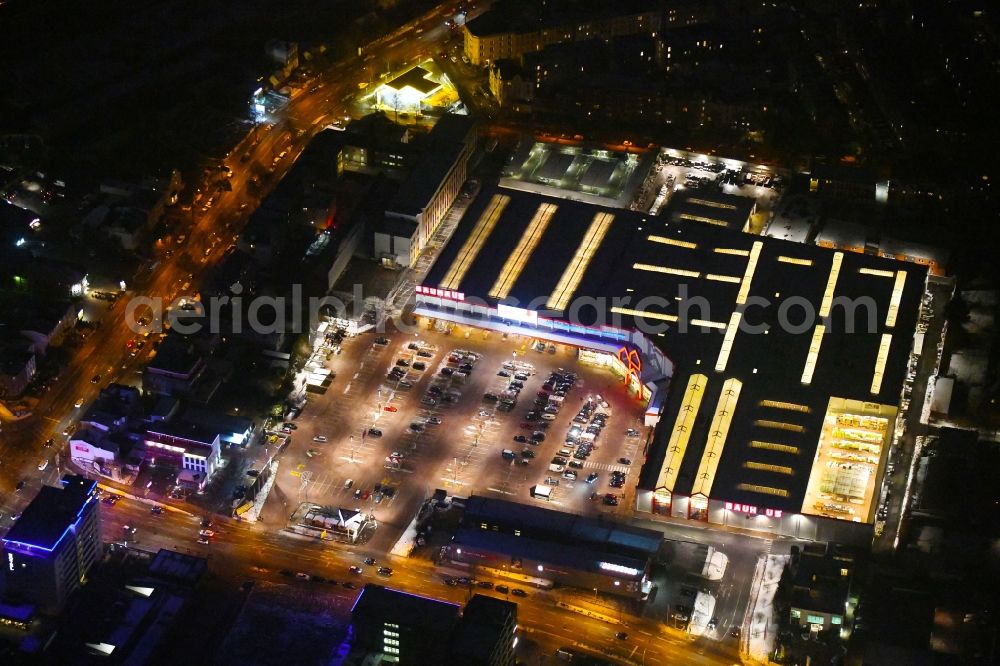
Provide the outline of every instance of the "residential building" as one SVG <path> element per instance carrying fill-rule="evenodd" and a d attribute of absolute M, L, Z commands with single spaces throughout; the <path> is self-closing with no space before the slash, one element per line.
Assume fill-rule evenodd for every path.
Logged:
<path fill-rule="evenodd" d="M 141 400 L 141 394 L 137 388 L 121 384 L 113 383 L 102 389 L 98 398 L 93 402 L 80 419 L 80 424 L 105 432 L 116 432 L 125 428 L 130 418 L 140 416 L 142 407 Z"/>
<path fill-rule="evenodd" d="M 463 31 L 465 55 L 473 65 L 487 66 L 501 59 L 517 58 L 526 53 L 540 50 L 552 44 L 593 39 L 609 39 L 622 35 L 645 33 L 653 34 L 661 29 L 664 19 L 663 9 L 658 3 L 645 0 L 627 0 L 615 3 L 597 2 L 555 2 L 542 5 L 508 1 L 495 3 L 491 9 L 465 24 Z"/>
<path fill-rule="evenodd" d="M 2 540 L 6 593 L 10 599 L 33 604 L 45 613 L 58 614 L 72 593 L 87 582 L 87 574 L 100 557 L 102 551 L 96 495 L 96 482 L 76 475 L 62 477 L 61 487 L 44 486 Z"/>
<path fill-rule="evenodd" d="M 535 83 L 533 78 L 515 59 L 502 59 L 493 63 L 489 69 L 489 90 L 501 108 L 510 108 L 516 111 L 530 109 L 530 105 L 535 95 Z"/>

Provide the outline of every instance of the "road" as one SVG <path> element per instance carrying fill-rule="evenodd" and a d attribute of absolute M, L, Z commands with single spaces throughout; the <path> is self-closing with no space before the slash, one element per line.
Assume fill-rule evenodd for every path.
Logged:
<path fill-rule="evenodd" d="M 376 582 L 454 602 L 464 602 L 473 592 L 503 597 L 500 593 L 478 588 L 471 590 L 445 585 L 446 574 L 423 559 L 388 559 L 377 551 L 326 544 L 251 524 L 219 518 L 211 528 L 215 533 L 210 545 L 197 544 L 199 518 L 169 511 L 158 516 L 152 514 L 146 504 L 125 498 L 113 506 L 101 505 L 104 540 L 121 542 L 125 525 L 137 529 L 129 546 L 156 552 L 159 548 L 168 548 L 209 558 L 213 572 L 236 583 L 249 579 L 289 582 L 294 585 L 317 586 L 314 582 L 291 581 L 279 573 L 283 570 L 333 578 L 341 583 L 350 580 L 360 587 L 366 582 Z M 731 646 L 712 642 L 695 642 L 681 632 L 650 619 L 626 618 L 624 625 L 607 623 L 558 608 L 553 593 L 529 590 L 527 598 L 518 599 L 519 624 L 523 627 L 523 651 L 552 655 L 560 646 L 577 646 L 596 651 L 609 650 L 608 655 L 624 661 L 632 652 L 632 663 L 732 664 L 737 659 Z M 364 566 L 361 560 L 369 554 L 394 570 L 392 577 L 387 580 L 375 574 L 374 568 Z M 338 586 L 314 589 L 349 600 L 343 607 L 349 608 L 357 592 Z M 358 577 L 348 572 L 350 565 L 363 565 L 364 573 Z M 623 642 L 614 638 L 617 631 L 628 631 L 629 639 Z"/>
<path fill-rule="evenodd" d="M 226 156 L 225 165 L 232 168 L 231 191 L 215 190 L 218 172 L 192 186 L 207 192 L 186 211 L 190 219 L 157 247 L 159 259 L 134 278 L 126 296 L 111 304 L 97 331 L 82 341 L 51 390 L 41 396 L 29 418 L 5 423 L 0 444 L 0 492 L 5 497 L 4 513 L 22 510 L 43 483 L 54 484 L 65 469 L 65 432 L 105 384 L 116 381 L 133 384 L 156 344 L 149 344 L 134 357 L 125 345 L 139 334 L 125 323 L 128 303 L 137 297 L 168 300 L 193 294 L 204 270 L 220 260 L 254 208 L 292 164 L 314 133 L 330 120 L 344 115 L 361 82 L 367 81 L 373 73 L 344 62 L 307 84 L 290 100 L 282 122 L 256 128 Z M 271 523 L 246 524 L 219 518 L 211 545 L 197 544 L 198 517 L 171 511 L 153 516 L 146 505 L 127 498 L 115 506 L 101 505 L 105 540 L 122 541 L 126 525 L 136 529 L 137 546 L 151 551 L 162 547 L 209 556 L 214 572 L 240 580 L 250 577 L 283 580 L 282 568 L 346 580 L 348 565 L 358 562 L 362 554 L 351 549 L 287 535 Z M 654 619 L 630 618 L 624 627 L 631 636 L 625 643 L 614 638 L 614 632 L 624 629 L 557 608 L 548 593 L 540 592 L 520 602 L 521 624 L 526 627 L 525 646 L 551 655 L 559 646 L 586 643 L 588 647 L 639 663 L 732 664 L 735 655 L 722 643 L 706 643 L 691 651 L 689 638 Z M 417 39 L 399 38 L 378 49 L 373 60 L 398 66 L 433 54 L 445 9 L 438 9 L 411 27 Z M 444 585 L 443 576 L 426 561 L 413 559 L 391 564 L 397 570 L 390 584 L 411 591 L 431 592 L 436 597 L 458 601 L 468 592 Z M 370 364 L 378 383 L 386 370 L 388 358 Z M 415 508 L 399 499 L 399 523 Z M 488 362 L 481 373 L 496 372 L 497 357 Z M 27 485 L 19 494 L 12 491 L 22 478 Z M 6 516 L 0 524 L 0 533 L 9 528 L 11 521 Z M 55 438 L 56 446 L 44 449 L 43 442 Z M 340 586 L 332 594 L 354 595 Z M 438 478 L 429 478 L 427 488 L 438 485 Z M 375 579 L 367 571 L 360 581 Z M 40 459 L 51 461 L 39 471 Z M 260 186 L 250 186 L 253 178 L 259 178 Z M 338 415 L 327 415 L 332 426 Z M 213 206 L 205 205 L 214 192 Z M 284 149 L 289 154 L 275 162 Z M 439 468 L 432 477 L 448 472 Z"/>
<path fill-rule="evenodd" d="M 136 358 L 131 356 L 125 344 L 138 334 L 127 325 L 125 315 L 129 301 L 139 296 L 159 300 L 166 305 L 175 297 L 194 294 L 203 271 L 218 262 L 261 199 L 283 176 L 314 135 L 332 120 L 343 116 L 362 81 L 367 81 L 371 74 L 355 60 L 342 62 L 303 85 L 303 92 L 294 94 L 284 111 L 284 118 L 274 124 L 255 127 L 227 156 L 224 163 L 234 171 L 230 179 L 231 191 L 217 191 L 213 207 L 203 208 L 219 180 L 219 171 L 187 187 L 206 192 L 186 213 L 189 219 L 173 233 L 169 242 L 158 243 L 159 259 L 135 276 L 128 292 L 111 306 L 100 322 L 100 328 L 82 342 L 50 391 L 40 396 L 31 416 L 18 421 L 4 422 L 0 442 L 0 496 L 6 498 L 0 509 L 8 514 L 21 510 L 42 483 L 55 483 L 64 468 L 58 463 L 65 458 L 66 437 L 62 434 L 88 406 L 102 387 L 114 381 L 136 385 L 143 363 L 154 349 L 151 343 Z M 459 3 L 451 2 L 440 5 L 400 33 L 403 38 L 371 52 L 377 61 L 400 64 L 430 53 L 435 36 L 441 37 L 442 17 Z M 16 496 L 12 491 L 19 481 L 26 480 L 27 487 Z M 43 472 L 37 469 L 42 458 L 52 461 Z M 50 449 L 43 448 L 43 443 L 53 437 L 57 445 Z M 0 534 L 11 526 L 7 519 L 0 521 Z M 415 30 L 423 30 L 416 40 L 404 39 Z M 275 164 L 274 159 L 287 149 L 289 153 Z M 257 177 L 261 184 L 252 188 L 250 180 Z M 190 285 L 184 294 L 180 292 L 185 283 Z M 181 235 L 186 237 L 183 243 L 175 242 Z M 82 409 L 73 407 L 81 399 Z"/>

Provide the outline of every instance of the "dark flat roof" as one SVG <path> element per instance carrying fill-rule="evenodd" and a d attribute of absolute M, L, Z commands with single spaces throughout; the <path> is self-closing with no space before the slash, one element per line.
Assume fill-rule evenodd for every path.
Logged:
<path fill-rule="evenodd" d="M 845 613 L 845 604 L 850 590 L 851 574 L 854 567 L 853 563 L 836 559 L 830 555 L 816 555 L 804 553 L 800 556 L 794 579 L 791 605 L 804 609 L 841 615 Z M 847 570 L 848 576 L 841 575 L 843 570 Z"/>
<path fill-rule="evenodd" d="M 579 309 L 580 322 L 591 327 L 596 322 L 626 330 L 660 328 L 646 335 L 675 365 L 670 394 L 639 485 L 655 484 L 690 375 L 706 374 L 708 381 L 675 492 L 683 494 L 692 488 L 724 382 L 735 378 L 743 384 L 714 481 L 714 497 L 785 510 L 800 511 L 828 401 L 833 397 L 898 406 L 927 272 L 925 267 L 911 263 L 748 234 L 708 224 L 674 222 L 626 210 L 608 208 L 488 185 L 471 204 L 422 284 L 426 287 L 453 290 L 496 307 L 498 299 L 488 295 L 543 203 L 556 209 L 519 273 L 512 279 L 506 303 L 565 321 L 573 305 L 556 311 L 545 306 L 580 249 L 598 213 L 614 216 L 581 273 L 572 298 L 587 297 L 591 304 Z M 798 447 L 798 455 L 754 448 L 752 461 L 792 468 L 792 474 L 781 479 L 788 497 L 772 497 L 738 489 L 739 484 L 774 486 L 775 471 L 744 468 L 753 440 L 767 440 Z M 834 273 L 832 303 L 810 383 L 802 381 L 816 326 L 800 326 L 805 306 L 819 314 Z M 748 324 L 768 326 L 767 334 L 735 330 L 730 352 L 720 372 L 715 370 L 729 325 L 739 310 Z M 465 256 L 468 241 L 499 196 L 506 204 L 473 257 Z M 871 389 L 883 336 L 888 336 L 883 377 L 874 394 Z M 762 400 L 806 405 L 809 413 L 791 413 L 762 405 Z M 802 431 L 762 431 L 758 421 L 790 422 Z M 894 325 L 888 326 L 890 305 L 898 299 Z M 736 302 L 745 281 L 747 305 Z M 841 298 L 860 305 L 852 310 L 839 304 Z M 789 327 L 779 326 L 779 313 L 787 316 Z M 758 258 L 750 271 L 750 256 Z"/>
<path fill-rule="evenodd" d="M 352 616 L 372 617 L 382 622 L 392 622 L 411 627 L 425 627 L 446 636 L 450 630 L 458 620 L 460 608 L 457 604 L 396 590 L 372 583 L 367 583 L 363 588 L 352 609 Z"/>
<path fill-rule="evenodd" d="M 386 212 L 410 216 L 416 216 L 424 210 L 442 182 L 454 166 L 458 157 L 464 149 L 469 133 L 475 125 L 475 119 L 469 116 L 453 114 L 445 114 L 437 122 L 428 136 L 428 141 L 423 154 L 391 201 Z"/>
<path fill-rule="evenodd" d="M 528 558 L 556 566 L 570 567 L 582 571 L 613 575 L 598 568 L 601 562 L 632 569 L 641 572 L 633 576 L 617 574 L 621 579 L 639 580 L 645 572 L 648 558 L 632 557 L 600 550 L 594 545 L 569 542 L 565 543 L 485 530 L 475 527 L 461 527 L 456 530 L 451 544 L 471 548 L 479 548 L 517 558 Z"/>
<path fill-rule="evenodd" d="M 698 222 L 706 224 L 714 224 L 741 231 L 752 212 L 756 203 L 755 198 L 723 193 L 709 187 L 705 188 L 683 190 L 675 194 L 668 206 L 668 214 L 672 220 L 682 223 L 689 222 Z"/>
<path fill-rule="evenodd" d="M 511 625 L 516 622 L 517 610 L 516 603 L 476 593 L 466 605 L 460 622 L 452 639 L 453 658 L 468 660 L 459 663 L 468 663 L 489 664 L 494 648 L 503 641 L 511 641 Z"/>
<path fill-rule="evenodd" d="M 534 535 L 544 534 L 546 538 L 564 545 L 579 544 L 595 550 L 602 549 L 608 552 L 650 555 L 657 553 L 662 543 L 662 534 L 658 531 L 626 525 L 602 519 L 571 514 L 543 507 L 479 496 L 471 496 L 466 502 L 463 524 L 476 524 L 483 521 L 494 521 L 498 523 L 517 527 L 526 533 L 531 530 Z"/>
<path fill-rule="evenodd" d="M 422 67 L 414 67 L 401 75 L 389 81 L 384 85 L 395 90 L 400 90 L 405 87 L 410 87 L 425 95 L 431 92 L 442 85 L 427 78 L 430 72 Z"/>
<path fill-rule="evenodd" d="M 181 335 L 171 332 L 163 340 L 157 349 L 157 355 L 146 365 L 149 370 L 175 374 L 190 374 L 197 366 L 201 360 L 201 356 L 194 349 L 193 345 Z"/>
<path fill-rule="evenodd" d="M 43 485 L 39 493 L 24 510 L 22 515 L 5 536 L 3 540 L 17 542 L 52 550 L 68 528 L 76 522 L 96 486 L 96 482 L 77 475 L 63 477 L 61 488 Z"/>

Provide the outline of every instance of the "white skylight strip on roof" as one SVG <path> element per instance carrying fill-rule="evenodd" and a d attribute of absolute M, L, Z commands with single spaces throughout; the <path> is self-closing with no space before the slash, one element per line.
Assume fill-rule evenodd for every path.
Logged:
<path fill-rule="evenodd" d="M 539 206 L 526 231 L 522 236 L 518 244 L 505 263 L 495 283 L 489 293 L 492 297 L 501 299 L 506 298 L 523 269 L 528 259 L 536 248 L 558 206 L 545 202 Z"/>
<path fill-rule="evenodd" d="M 606 212 L 599 212 L 594 217 L 582 241 L 569 265 L 565 269 L 554 292 L 547 301 L 547 308 L 555 310 L 563 310 L 567 307 L 590 263 L 601 244 L 615 216 Z"/>
<path fill-rule="evenodd" d="M 813 263 L 813 261 L 809 259 L 804 259 L 798 258 L 782 255 L 781 255 L 776 259 L 782 263 L 805 266 L 811 266 Z"/>
<path fill-rule="evenodd" d="M 723 329 L 727 328 L 727 324 L 724 323 L 701 319 L 693 319 L 690 321 L 690 325 L 716 329 Z"/>
<path fill-rule="evenodd" d="M 895 273 L 894 271 L 878 269 L 866 268 L 860 268 L 858 273 L 862 274 L 880 277 L 894 277 Z"/>
<path fill-rule="evenodd" d="M 905 271 L 900 270 L 896 272 L 895 280 L 886 320 L 886 326 L 890 328 L 894 327 L 898 316 L 899 307 L 907 275 Z"/>
<path fill-rule="evenodd" d="M 720 226 L 724 227 L 729 225 L 726 221 L 689 213 L 682 213 L 677 217 L 680 219 L 691 221 L 704 223 L 715 226 Z"/>
<path fill-rule="evenodd" d="M 700 374 L 694 374 L 689 378 L 680 409 L 677 415 L 668 443 L 665 459 L 661 468 L 657 485 L 657 489 L 665 489 L 673 493 L 676 481 L 697 416 L 708 380 L 707 376 Z"/>
<path fill-rule="evenodd" d="M 641 263 L 633 263 L 633 269 L 651 272 L 655 272 L 672 275 L 696 278 L 700 277 L 700 272 L 691 270 Z"/>
<path fill-rule="evenodd" d="M 880 392 L 891 343 L 892 335 L 888 333 L 882 334 L 876 361 L 870 392 L 875 395 Z"/>
<path fill-rule="evenodd" d="M 715 368 L 716 371 L 720 372 L 724 371 L 727 365 L 734 341 L 737 332 L 742 318 L 742 311 L 735 311 L 732 314 L 725 333 Z"/>
<path fill-rule="evenodd" d="M 616 306 L 611 307 L 611 313 L 627 315 L 637 317 L 641 317 L 670 322 L 677 322 L 679 318 L 675 315 L 660 313 L 644 310 L 638 310 Z"/>
<path fill-rule="evenodd" d="M 825 326 L 819 323 L 814 330 L 809 347 L 806 360 L 801 378 L 803 384 L 810 384 L 812 380 L 817 362 L 825 331 Z"/>
<path fill-rule="evenodd" d="M 684 241 L 657 235 L 648 235 L 648 240 L 652 242 L 674 246 L 689 249 L 693 249 L 697 248 L 697 244 L 689 241 Z"/>
<path fill-rule="evenodd" d="M 709 273 L 705 275 L 705 279 L 715 281 L 738 284 L 741 282 L 741 277 Z"/>
<path fill-rule="evenodd" d="M 833 257 L 832 263 L 820 309 L 819 315 L 823 318 L 829 316 L 833 298 L 843 259 L 843 252 L 836 252 Z"/>
<path fill-rule="evenodd" d="M 458 289 L 465 275 L 492 231 L 510 200 L 509 196 L 495 193 L 478 220 L 474 229 L 460 250 L 440 286 L 444 289 L 453 290 Z"/>
<path fill-rule="evenodd" d="M 738 379 L 730 378 L 724 383 L 713 419 L 710 426 L 708 438 L 699 466 L 692 491 L 692 496 L 699 495 L 707 498 L 711 496 L 711 492 L 715 477 L 725 446 L 729 431 L 737 406 L 742 384 Z"/>
<path fill-rule="evenodd" d="M 748 296 L 751 284 L 763 246 L 762 241 L 755 241 L 750 251 L 746 268 L 737 297 L 736 302 L 739 305 L 745 304 Z"/>

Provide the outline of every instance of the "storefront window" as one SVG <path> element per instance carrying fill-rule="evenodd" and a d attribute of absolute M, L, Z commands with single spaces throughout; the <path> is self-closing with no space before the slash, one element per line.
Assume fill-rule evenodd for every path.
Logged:
<path fill-rule="evenodd" d="M 664 489 L 659 489 L 654 493 L 652 511 L 657 514 L 664 515 L 670 515 L 671 507 L 671 501 L 672 497 L 670 492 Z"/>
<path fill-rule="evenodd" d="M 700 495 L 691 497 L 689 509 L 689 519 L 708 521 L 708 498 Z"/>

